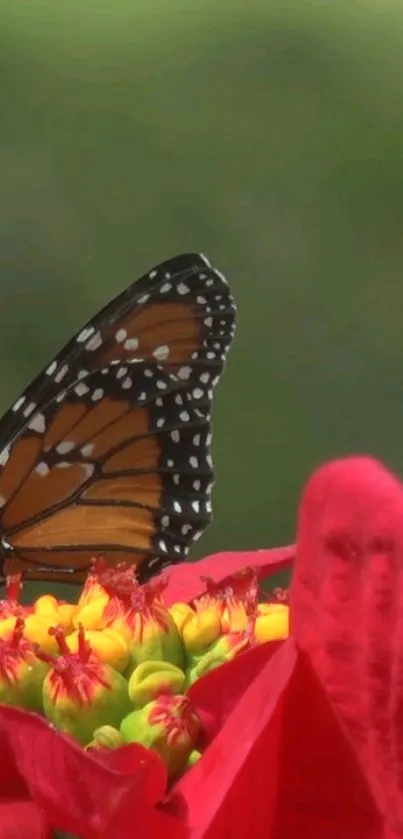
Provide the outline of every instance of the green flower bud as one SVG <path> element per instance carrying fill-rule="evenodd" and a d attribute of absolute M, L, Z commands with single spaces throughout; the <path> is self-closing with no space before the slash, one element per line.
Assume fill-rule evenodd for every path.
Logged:
<path fill-rule="evenodd" d="M 134 711 L 124 718 L 120 727 L 125 742 L 137 742 L 157 752 L 165 762 L 170 780 L 177 777 L 185 770 L 188 759 L 196 744 L 201 726 L 200 720 L 192 707 L 188 697 L 182 696 L 161 696 L 140 709 Z"/>
<path fill-rule="evenodd" d="M 119 747 L 124 744 L 124 740 L 119 730 L 109 725 L 104 725 L 94 731 L 93 735 L 93 739 L 86 748 L 87 750 L 94 749 L 98 749 L 102 748 L 111 750 Z"/>
<path fill-rule="evenodd" d="M 202 756 L 201 752 L 195 749 L 194 749 L 189 756 L 186 766 L 186 770 L 191 768 L 200 760 Z"/>
<path fill-rule="evenodd" d="M 248 635 L 244 633 L 229 633 L 220 637 L 210 648 L 205 654 L 200 657 L 193 659 L 187 672 L 186 683 L 186 687 L 190 686 L 193 682 L 205 675 L 212 670 L 220 666 L 235 657 L 250 646 L 250 639 Z"/>
<path fill-rule="evenodd" d="M 161 596 L 165 583 L 161 581 L 153 581 L 149 584 L 133 586 L 127 602 L 122 599 L 111 599 L 105 609 L 104 615 L 107 626 L 121 633 L 128 645 L 131 659 L 125 675 L 129 675 L 138 664 L 149 661 L 167 661 L 182 669 L 185 663 L 185 657 L 182 639 L 174 620 L 162 601 Z"/>
<path fill-rule="evenodd" d="M 57 729 L 69 734 L 84 746 L 92 741 L 94 731 L 104 725 L 119 726 L 121 720 L 131 707 L 127 683 L 124 677 L 107 664 L 101 661 L 93 654 L 90 644 L 86 641 L 82 625 L 79 630 L 79 642 L 77 651 L 73 653 L 69 650 L 61 626 L 48 631 L 56 637 L 60 653 L 57 659 L 38 650 L 37 655 L 50 664 L 51 668 L 45 678 L 43 685 L 43 705 L 45 714 Z"/>
<path fill-rule="evenodd" d="M 135 706 L 140 707 L 145 705 L 162 694 L 173 695 L 181 693 L 185 682 L 185 676 L 184 672 L 174 665 L 168 662 L 160 661 L 147 661 L 138 665 L 133 672 L 129 680 L 128 689 L 130 698 Z"/>

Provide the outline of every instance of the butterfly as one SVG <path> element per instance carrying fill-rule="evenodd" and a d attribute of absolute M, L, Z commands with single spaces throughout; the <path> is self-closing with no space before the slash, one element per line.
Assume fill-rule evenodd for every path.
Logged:
<path fill-rule="evenodd" d="M 235 331 L 235 305 L 228 283 L 203 255 L 183 254 L 158 265 L 119 295 L 85 325 L 28 388 L 0 420 L 0 580 L 16 572 L 31 580 L 82 582 L 90 569 L 93 556 L 100 555 L 112 566 L 124 561 L 135 565 L 140 582 L 161 571 L 165 566 L 186 559 L 191 544 L 199 537 L 211 520 L 211 493 L 214 477 L 211 456 L 211 413 L 213 390 L 221 375 Z"/>

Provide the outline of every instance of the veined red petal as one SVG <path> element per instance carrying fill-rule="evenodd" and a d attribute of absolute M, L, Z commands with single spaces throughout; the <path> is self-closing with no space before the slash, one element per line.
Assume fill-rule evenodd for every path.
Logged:
<path fill-rule="evenodd" d="M 236 707 L 251 684 L 283 643 L 275 641 L 255 646 L 210 672 L 195 682 L 189 689 L 188 694 L 202 722 L 205 735 L 205 743 L 210 743 L 220 731 L 231 713 Z"/>
<path fill-rule="evenodd" d="M 297 557 L 291 591 L 291 630 L 301 647 L 306 650 L 334 708 L 358 756 L 388 830 L 403 834 L 403 490 L 402 484 L 377 461 L 362 457 L 334 462 L 320 469 L 310 481 L 303 497 L 299 521 Z"/>
<path fill-rule="evenodd" d="M 291 567 L 295 556 L 295 545 L 285 547 L 263 550 L 218 553 L 193 563 L 182 563 L 174 566 L 164 573 L 164 577 L 168 577 L 168 584 L 163 596 L 165 602 L 169 605 L 178 602 L 189 602 L 206 593 L 206 582 L 201 578 L 208 577 L 217 584 L 221 584 L 230 576 L 248 567 L 255 568 L 260 580 Z"/>
<path fill-rule="evenodd" d="M 44 814 L 33 801 L 25 800 L 2 800 L 0 797 L 0 839 L 51 839 L 52 833 L 50 826 Z"/>
<path fill-rule="evenodd" d="M 14 757 L 13 752 L 8 739 L 6 731 L 0 719 L 0 799 L 7 799 L 14 800 L 25 799 L 29 797 L 26 785 L 24 779 L 18 770 Z"/>
<path fill-rule="evenodd" d="M 176 786 L 169 804 L 178 813 L 182 812 L 189 820 L 192 839 L 302 839 L 381 839 L 379 816 L 355 757 L 343 735 L 326 697 L 308 661 L 298 654 L 293 641 L 288 639 L 255 678 L 202 758 Z"/>
<path fill-rule="evenodd" d="M 157 755 L 136 744 L 132 744 L 117 752 L 95 753 L 85 752 L 73 741 L 52 729 L 42 717 L 14 708 L 0 707 L 0 724 L 4 724 L 17 767 L 37 805 L 45 811 L 50 823 L 54 826 L 85 839 L 98 839 L 110 836 L 116 814 L 126 814 L 127 834 L 121 833 L 120 839 L 130 839 L 134 829 L 137 809 L 140 823 L 143 811 L 151 812 L 164 795 L 166 784 L 166 773 L 164 765 Z M 131 815 L 130 832 L 128 822 L 129 802 Z"/>

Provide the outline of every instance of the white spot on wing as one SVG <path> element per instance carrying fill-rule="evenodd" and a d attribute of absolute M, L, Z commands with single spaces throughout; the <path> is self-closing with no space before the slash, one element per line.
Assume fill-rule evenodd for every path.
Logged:
<path fill-rule="evenodd" d="M 192 372 L 192 368 L 189 366 L 182 366 L 178 371 L 176 375 L 182 380 L 188 380 Z"/>
<path fill-rule="evenodd" d="M 17 412 L 21 407 L 25 401 L 25 396 L 22 396 L 17 400 L 13 406 L 12 410 L 15 412 Z"/>
<path fill-rule="evenodd" d="M 81 397 L 87 394 L 88 394 L 89 390 L 88 386 L 86 385 L 82 382 L 81 382 L 76 385 L 75 389 L 74 389 L 77 396 Z"/>
<path fill-rule="evenodd" d="M 86 464 L 81 464 L 81 468 L 84 470 L 85 478 L 86 479 L 90 478 L 93 474 L 95 469 L 95 465 L 91 463 L 84 463 Z"/>
<path fill-rule="evenodd" d="M 38 413 L 30 422 L 28 426 L 29 429 L 35 431 L 40 434 L 44 433 L 46 429 L 46 424 L 44 415 L 42 413 Z"/>
<path fill-rule="evenodd" d="M 122 343 L 127 337 L 127 330 L 123 329 L 119 329 L 115 334 L 115 339 L 118 343 Z"/>
<path fill-rule="evenodd" d="M 67 364 L 64 364 L 60 369 L 55 376 L 54 379 L 57 383 L 61 382 L 66 375 L 68 371 L 69 368 Z"/>
<path fill-rule="evenodd" d="M 57 362 L 54 360 L 48 367 L 45 372 L 46 372 L 47 375 L 52 376 L 55 371 L 57 367 Z"/>
<path fill-rule="evenodd" d="M 49 472 L 49 468 L 48 464 L 44 461 L 40 461 L 35 468 L 34 472 L 42 477 L 46 476 Z"/>
<path fill-rule="evenodd" d="M 103 341 L 102 337 L 100 332 L 98 331 L 93 335 L 87 343 L 86 345 L 86 349 L 90 351 L 94 351 L 100 347 L 102 345 Z"/>
<path fill-rule="evenodd" d="M 24 416 L 26 417 L 30 416 L 35 409 L 36 407 L 36 403 L 32 402 L 28 404 L 28 405 L 23 412 Z"/>
<path fill-rule="evenodd" d="M 72 441 L 67 441 L 67 440 L 59 443 L 56 448 L 56 452 L 59 454 L 66 454 L 71 451 L 75 448 L 75 443 Z"/>
<path fill-rule="evenodd" d="M 78 343 L 82 343 L 86 341 L 94 332 L 95 330 L 93 326 L 88 326 L 83 329 L 77 336 L 76 340 Z"/>
<path fill-rule="evenodd" d="M 130 338 L 126 340 L 124 344 L 124 348 L 129 351 L 133 351 L 137 350 L 139 345 L 139 341 L 138 339 L 134 337 L 135 338 Z"/>
<path fill-rule="evenodd" d="M 153 354 L 156 359 L 160 361 L 163 361 L 167 359 L 169 355 L 170 349 L 168 345 L 161 345 L 154 350 Z"/>
<path fill-rule="evenodd" d="M 94 443 L 88 443 L 81 447 L 81 454 L 85 457 L 90 457 L 93 452 L 95 445 Z"/>
<path fill-rule="evenodd" d="M 9 458 L 10 454 L 10 450 L 9 447 L 5 447 L 0 453 L 0 466 L 4 466 L 7 462 Z"/>

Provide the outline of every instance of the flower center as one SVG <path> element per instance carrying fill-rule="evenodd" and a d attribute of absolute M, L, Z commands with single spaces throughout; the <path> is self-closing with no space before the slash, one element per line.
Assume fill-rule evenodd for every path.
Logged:
<path fill-rule="evenodd" d="M 66 696 L 82 705 L 88 705 L 93 701 L 94 693 L 97 687 L 101 686 L 107 689 L 111 688 L 106 669 L 93 653 L 90 643 L 86 640 L 84 627 L 80 624 L 78 634 L 78 648 L 76 652 L 72 652 L 68 647 L 62 626 L 51 627 L 48 631 L 50 635 L 55 637 L 58 645 L 60 654 L 56 657 L 44 652 L 39 647 L 35 650 L 37 657 L 51 665 L 52 669 L 49 674 L 49 685 L 52 702 L 56 702 L 59 696 Z"/>

